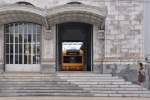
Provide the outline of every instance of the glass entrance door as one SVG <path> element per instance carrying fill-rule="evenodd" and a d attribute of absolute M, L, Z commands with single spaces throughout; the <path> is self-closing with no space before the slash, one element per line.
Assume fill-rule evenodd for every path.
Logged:
<path fill-rule="evenodd" d="M 61 60 L 62 64 L 61 63 L 62 67 L 62 70 L 65 71 L 82 71 L 84 68 L 84 55 L 83 42 L 62 42 L 62 62 Z"/>
<path fill-rule="evenodd" d="M 57 70 L 62 71 L 91 71 L 92 59 L 91 55 L 92 49 L 92 30 L 93 26 L 90 24 L 77 22 L 69 22 L 65 23 L 62 23 L 57 25 L 57 54 Z"/>
<path fill-rule="evenodd" d="M 7 24 L 5 26 L 5 67 L 6 71 L 40 71 L 40 41 L 41 29 L 41 25 L 36 24 L 32 23 L 22 22 L 15 22 L 17 23 L 13 23 Z"/>

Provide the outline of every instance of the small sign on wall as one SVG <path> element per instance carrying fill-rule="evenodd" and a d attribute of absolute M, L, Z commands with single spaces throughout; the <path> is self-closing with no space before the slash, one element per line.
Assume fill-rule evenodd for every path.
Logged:
<path fill-rule="evenodd" d="M 45 30 L 45 36 L 44 36 L 46 40 L 51 40 L 53 38 L 52 31 L 53 30 Z"/>

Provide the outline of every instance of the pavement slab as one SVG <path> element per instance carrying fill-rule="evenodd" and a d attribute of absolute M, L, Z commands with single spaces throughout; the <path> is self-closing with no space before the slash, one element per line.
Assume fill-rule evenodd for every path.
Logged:
<path fill-rule="evenodd" d="M 150 100 L 150 98 L 146 98 L 140 97 L 142 98 L 128 97 L 55 97 L 51 96 L 45 97 L 46 96 L 42 97 L 37 96 L 33 97 L 0 97 L 0 100 Z"/>

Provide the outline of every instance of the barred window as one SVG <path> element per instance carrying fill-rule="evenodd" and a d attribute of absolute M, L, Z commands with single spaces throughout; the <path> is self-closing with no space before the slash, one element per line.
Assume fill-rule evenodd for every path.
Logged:
<path fill-rule="evenodd" d="M 40 37 L 42 30 L 42 29 L 41 25 L 36 24 L 32 23 L 22 22 L 17 22 L 19 23 L 14 23 L 6 24 L 4 28 L 5 32 L 5 64 L 39 64 L 40 62 Z"/>

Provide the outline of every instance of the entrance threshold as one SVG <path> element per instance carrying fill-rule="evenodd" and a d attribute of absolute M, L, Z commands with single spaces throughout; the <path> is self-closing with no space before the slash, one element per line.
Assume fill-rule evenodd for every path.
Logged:
<path fill-rule="evenodd" d="M 92 71 L 58 71 L 55 73 L 95 73 Z"/>

